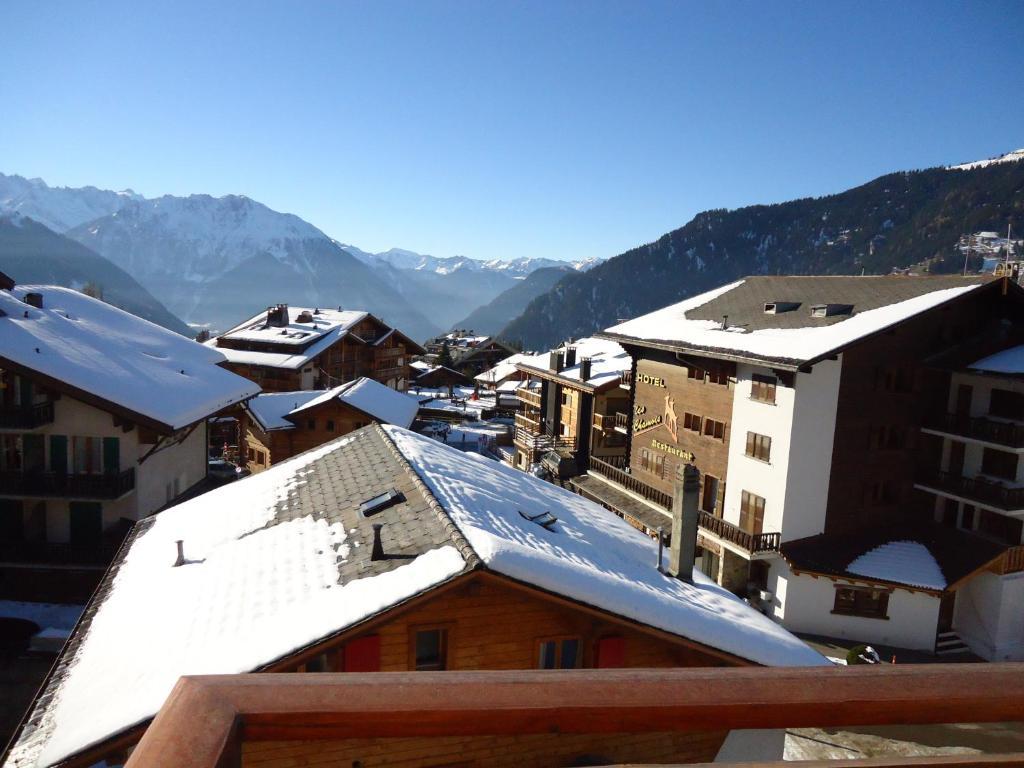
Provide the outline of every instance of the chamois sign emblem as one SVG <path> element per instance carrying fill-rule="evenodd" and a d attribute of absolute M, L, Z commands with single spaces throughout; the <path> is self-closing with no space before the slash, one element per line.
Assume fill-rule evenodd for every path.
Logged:
<path fill-rule="evenodd" d="M 664 416 L 663 423 L 671 435 L 674 442 L 678 442 L 678 420 L 674 408 L 674 399 L 669 395 L 665 395 Z"/>

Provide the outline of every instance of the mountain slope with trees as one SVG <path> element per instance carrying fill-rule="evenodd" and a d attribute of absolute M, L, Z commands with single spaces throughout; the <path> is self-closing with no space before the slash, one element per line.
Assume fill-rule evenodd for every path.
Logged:
<path fill-rule="evenodd" d="M 652 242 L 612 258 L 587 272 L 567 275 L 548 292 L 531 301 L 521 315 L 505 327 L 500 335 L 534 349 L 549 347 L 567 337 L 580 337 L 750 274 L 879 274 L 926 263 L 931 272 L 957 272 L 963 269 L 963 255 L 955 249 L 961 235 L 987 229 L 1005 233 L 1009 222 L 1019 231 L 1024 230 L 1024 162 L 996 162 L 967 169 L 938 168 L 889 174 L 837 195 L 729 210 L 711 210 L 698 214 L 686 225 Z"/>
<path fill-rule="evenodd" d="M 551 289 L 556 283 L 567 275 L 577 273 L 572 267 L 549 267 L 536 270 L 497 296 L 488 303 L 479 307 L 463 319 L 451 327 L 472 329 L 478 333 L 489 335 L 497 334 L 514 319 L 521 314 L 531 301 Z"/>

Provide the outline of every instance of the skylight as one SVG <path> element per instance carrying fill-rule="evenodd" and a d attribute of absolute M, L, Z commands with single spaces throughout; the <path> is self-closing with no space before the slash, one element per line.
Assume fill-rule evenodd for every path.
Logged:
<path fill-rule="evenodd" d="M 553 527 L 558 518 L 548 511 L 545 511 L 535 515 L 530 515 L 519 509 L 519 514 L 525 519 L 538 525 L 550 531 L 553 531 Z"/>

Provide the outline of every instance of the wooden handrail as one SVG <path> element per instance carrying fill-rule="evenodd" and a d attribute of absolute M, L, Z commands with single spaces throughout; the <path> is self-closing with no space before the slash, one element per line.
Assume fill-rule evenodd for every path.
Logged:
<path fill-rule="evenodd" d="M 181 678 L 130 758 L 126 768 L 170 768 L 184 765 L 206 768 L 238 765 L 242 741 L 572 733 L 652 733 L 662 731 L 717 731 L 733 729 L 1020 721 L 1024 696 L 1024 663 L 978 665 L 948 664 L 794 668 L 722 668 L 315 674 L 256 674 Z M 938 757 L 934 762 L 895 758 L 883 765 L 945 765 Z"/>

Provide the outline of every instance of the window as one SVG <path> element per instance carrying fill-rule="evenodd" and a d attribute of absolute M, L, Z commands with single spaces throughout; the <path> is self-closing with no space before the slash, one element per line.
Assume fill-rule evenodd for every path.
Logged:
<path fill-rule="evenodd" d="M 981 471 L 984 474 L 1012 481 L 1016 480 L 1018 460 L 1018 455 L 1008 452 L 990 448 L 984 448 Z"/>
<path fill-rule="evenodd" d="M 717 504 L 717 500 L 719 492 L 719 480 L 711 475 L 705 474 L 703 480 L 703 490 L 701 500 L 701 509 L 707 513 L 714 514 Z"/>
<path fill-rule="evenodd" d="M 740 526 L 744 531 L 753 534 L 757 534 L 762 533 L 765 504 L 764 498 L 746 491 L 742 491 L 741 497 Z"/>
<path fill-rule="evenodd" d="M 73 436 L 72 441 L 72 449 L 74 460 L 74 472 L 78 474 L 98 474 L 102 472 L 102 442 L 101 438 Z"/>
<path fill-rule="evenodd" d="M 310 430 L 315 430 L 316 426 L 316 424 L 315 419 L 308 419 L 307 422 L 307 428 Z"/>
<path fill-rule="evenodd" d="M 665 456 L 661 454 L 657 454 L 654 458 L 654 466 L 653 473 L 660 478 L 665 478 Z"/>
<path fill-rule="evenodd" d="M 18 471 L 22 469 L 22 459 L 23 451 L 21 435 L 13 434 L 0 434 L 0 470 L 14 471 Z"/>
<path fill-rule="evenodd" d="M 257 454 L 257 464 L 261 465 L 265 465 L 267 462 L 267 454 L 263 451 L 259 451 Z"/>
<path fill-rule="evenodd" d="M 640 450 L 640 466 L 642 470 L 651 471 L 651 455 L 649 450 L 645 448 Z"/>
<path fill-rule="evenodd" d="M 976 510 L 975 506 L 970 504 L 964 504 L 961 516 L 960 527 L 965 530 L 969 531 L 974 529 Z"/>
<path fill-rule="evenodd" d="M 442 670 L 447 669 L 447 628 L 433 628 L 416 631 L 414 639 L 414 668 L 419 671 Z"/>
<path fill-rule="evenodd" d="M 326 431 L 331 432 L 335 432 L 335 422 L 332 420 L 326 420 Z"/>
<path fill-rule="evenodd" d="M 832 612 L 836 614 L 883 619 L 887 618 L 888 591 L 856 587 L 836 587 L 834 608 Z"/>
<path fill-rule="evenodd" d="M 708 379 L 709 383 L 721 385 L 728 385 L 729 381 L 729 371 L 724 367 L 719 367 L 708 371 Z"/>
<path fill-rule="evenodd" d="M 772 404 L 776 403 L 776 395 L 777 379 L 772 376 L 758 374 L 754 374 L 752 378 L 751 399 L 760 402 Z"/>
<path fill-rule="evenodd" d="M 558 639 L 542 640 L 538 645 L 538 669 L 573 669 L 580 666 L 580 638 L 562 638 Z"/>
<path fill-rule="evenodd" d="M 907 431 L 904 427 L 892 425 L 882 425 L 880 426 L 872 427 L 869 436 L 869 448 L 874 448 L 880 450 L 900 450 L 905 448 Z"/>
<path fill-rule="evenodd" d="M 247 448 L 247 457 L 249 461 L 254 461 L 256 457 L 256 453 L 254 449 L 250 447 L 251 448 Z"/>
<path fill-rule="evenodd" d="M 885 368 L 880 366 L 875 368 L 875 388 L 897 393 L 908 393 L 914 390 L 914 376 L 913 371 L 906 367 L 891 367 Z"/>
<path fill-rule="evenodd" d="M 767 436 L 762 435 L 748 431 L 746 443 L 746 455 L 766 462 L 770 460 L 771 438 Z"/>
<path fill-rule="evenodd" d="M 687 370 L 688 379 L 702 381 L 704 380 L 705 373 L 704 369 L 699 368 L 695 367 L 689 367 Z"/>
<path fill-rule="evenodd" d="M 709 419 L 705 419 L 704 428 L 704 435 L 720 440 L 724 440 L 725 423 Z"/>
<path fill-rule="evenodd" d="M 990 395 L 989 415 L 998 417 L 1019 420 L 1024 419 L 1024 394 L 1007 390 L 993 389 Z"/>
<path fill-rule="evenodd" d="M 699 434 L 701 430 L 702 417 L 691 413 L 684 413 L 684 421 L 683 425 L 685 429 L 695 432 Z"/>

